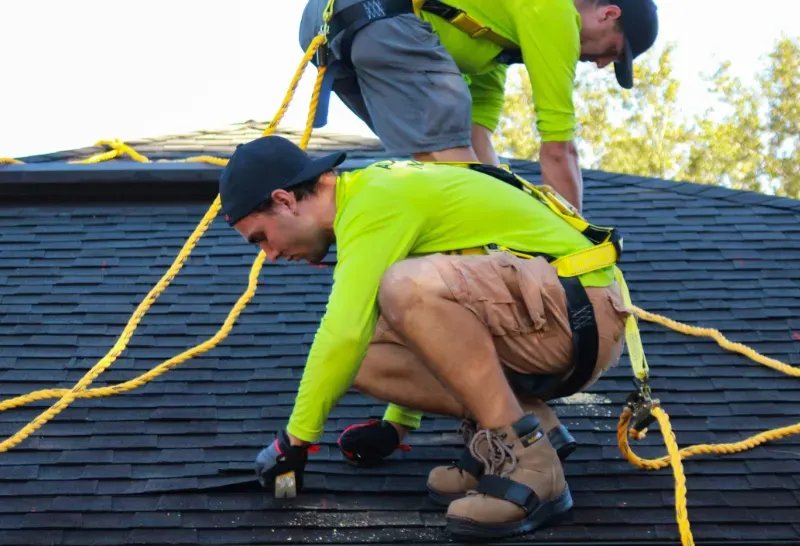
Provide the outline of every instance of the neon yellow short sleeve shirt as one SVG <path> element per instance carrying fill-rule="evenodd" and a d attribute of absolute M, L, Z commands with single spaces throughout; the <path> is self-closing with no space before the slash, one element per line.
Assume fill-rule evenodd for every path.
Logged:
<path fill-rule="evenodd" d="M 580 57 L 580 36 L 581 20 L 572 0 L 504 0 L 500 1 L 472 0 L 442 0 L 447 4 L 463 10 L 520 47 L 523 61 L 530 78 L 533 102 L 537 117 L 537 129 L 543 142 L 572 140 L 575 136 L 576 125 L 573 96 L 576 67 Z M 505 66 L 499 65 L 493 60 L 503 49 L 483 38 L 473 39 L 440 17 L 423 11 L 419 16 L 431 24 L 444 46 L 452 56 L 462 72 L 470 76 L 473 101 L 473 121 L 494 131 L 499 123 L 505 92 Z"/>

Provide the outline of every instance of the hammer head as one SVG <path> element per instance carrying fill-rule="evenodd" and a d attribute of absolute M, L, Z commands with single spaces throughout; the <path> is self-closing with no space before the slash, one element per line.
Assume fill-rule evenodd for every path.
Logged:
<path fill-rule="evenodd" d="M 275 498 L 294 498 L 297 494 L 297 483 L 296 476 L 294 471 L 290 471 L 276 476 L 275 481 L 274 494 Z"/>

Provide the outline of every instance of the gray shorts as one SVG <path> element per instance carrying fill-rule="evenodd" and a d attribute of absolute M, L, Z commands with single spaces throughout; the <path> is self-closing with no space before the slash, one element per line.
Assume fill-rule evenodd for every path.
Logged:
<path fill-rule="evenodd" d="M 440 42 L 430 25 L 411 13 L 372 22 L 358 32 L 352 42 L 351 59 L 353 69 L 341 65 L 333 85 L 333 91 L 347 107 L 370 127 L 390 154 L 409 155 L 471 145 L 471 97 L 467 84 L 451 56 Z M 305 51 L 321 27 L 321 16 L 327 0 L 309 0 L 302 17 L 299 33 L 300 45 Z M 360 0 L 338 0 L 334 6 L 335 13 Z M 330 44 L 334 57 L 340 58 L 339 42 L 334 38 Z"/>

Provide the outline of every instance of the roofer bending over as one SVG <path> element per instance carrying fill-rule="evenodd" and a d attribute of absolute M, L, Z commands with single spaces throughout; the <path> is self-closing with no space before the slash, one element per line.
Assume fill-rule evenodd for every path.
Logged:
<path fill-rule="evenodd" d="M 329 300 L 308 357 L 293 410 L 285 429 L 256 457 L 256 471 L 263 485 L 271 487 L 276 476 L 293 468 L 300 489 L 309 446 L 320 439 L 331 410 L 350 387 L 411 410 L 474 420 L 476 430 L 466 441 L 461 466 L 468 474 L 443 466 L 432 470 L 427 484 L 432 498 L 448 504 L 448 529 L 460 535 L 495 537 L 530 531 L 571 508 L 572 502 L 559 458 L 545 431 L 558 423 L 551 411 L 538 417 L 524 412 L 515 391 L 535 399 L 547 390 L 567 395 L 591 384 L 620 358 L 627 311 L 613 268 L 619 249 L 611 228 L 577 227 L 547 206 L 545 198 L 527 194 L 503 177 L 507 172 L 495 167 L 495 175 L 477 171 L 483 166 L 442 165 L 433 163 L 381 161 L 357 171 L 338 173 L 335 168 L 346 158 L 343 152 L 313 160 L 287 139 L 270 135 L 238 147 L 220 178 L 220 195 L 225 218 L 247 241 L 259 246 L 270 260 L 285 259 L 320 263 L 336 242 L 337 258 Z M 493 245 L 551 257 L 522 258 L 507 251 L 482 252 Z M 591 271 L 579 276 L 559 276 L 577 267 Z M 581 249 L 587 252 L 560 259 Z"/>
<path fill-rule="evenodd" d="M 529 74 L 538 133 L 542 141 L 540 156 L 544 183 L 550 185 L 578 209 L 582 209 L 582 180 L 575 143 L 576 123 L 573 95 L 577 62 L 595 62 L 600 69 L 613 62 L 620 86 L 633 87 L 633 60 L 651 47 L 658 33 L 657 9 L 652 0 L 335 0 L 329 28 L 329 45 L 322 54 L 328 68 L 315 126 L 324 126 L 327 113 L 326 98 L 331 90 L 378 136 L 389 153 L 425 161 L 477 161 L 495 165 L 499 163 L 490 138 L 498 125 L 504 102 L 507 66 L 523 62 Z M 305 51 L 319 31 L 327 0 L 308 0 L 300 25 L 299 41 Z"/>

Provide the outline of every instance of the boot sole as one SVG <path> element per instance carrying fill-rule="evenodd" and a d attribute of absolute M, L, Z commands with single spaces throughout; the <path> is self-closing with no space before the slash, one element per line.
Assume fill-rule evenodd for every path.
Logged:
<path fill-rule="evenodd" d="M 552 524 L 569 512 L 573 506 L 573 502 L 569 488 L 566 486 L 564 492 L 554 500 L 539 505 L 536 509 L 521 520 L 502 523 L 480 523 L 462 518 L 446 517 L 446 528 L 451 534 L 466 538 L 487 539 L 508 537 L 531 532 L 548 524 Z"/>
<path fill-rule="evenodd" d="M 428 494 L 430 499 L 437 504 L 447 506 L 452 502 L 461 498 L 465 496 L 465 493 L 458 493 L 452 494 L 442 493 L 435 490 L 428 486 Z"/>

